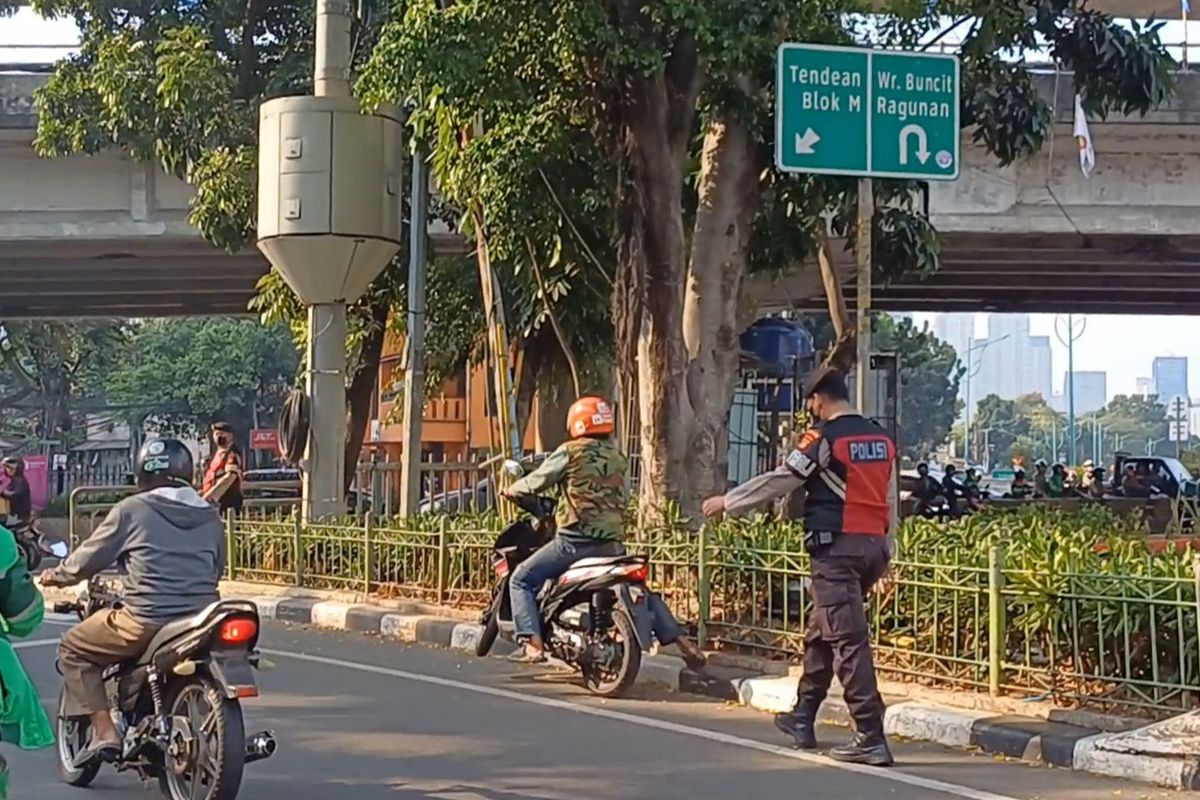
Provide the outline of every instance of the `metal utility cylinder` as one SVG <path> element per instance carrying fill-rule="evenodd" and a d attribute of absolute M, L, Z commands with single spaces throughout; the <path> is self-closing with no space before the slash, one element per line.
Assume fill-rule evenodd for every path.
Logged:
<path fill-rule="evenodd" d="M 346 305 L 358 299 L 401 247 L 402 122 L 398 109 L 384 107 L 367 114 L 349 93 L 351 6 L 346 0 L 317 0 L 316 31 L 315 97 L 286 97 L 269 101 L 260 107 L 258 197 L 258 247 L 309 309 L 307 389 L 311 405 L 309 441 L 303 466 L 304 517 L 310 520 L 343 515 L 346 428 Z"/>
<path fill-rule="evenodd" d="M 406 368 L 404 378 L 403 433 L 403 457 L 401 473 L 400 515 L 406 517 L 416 513 L 419 505 L 421 477 L 420 469 L 422 430 L 422 415 L 424 406 L 426 299 L 427 225 L 429 179 L 425 154 L 419 150 L 414 154 L 412 167 L 411 231 L 408 282 L 408 307 L 406 353 Z"/>
<path fill-rule="evenodd" d="M 856 255 L 857 259 L 856 288 L 856 340 L 857 344 L 856 367 L 857 376 L 856 395 L 856 405 L 861 412 L 865 413 L 869 402 L 871 337 L 870 312 L 872 301 L 872 281 L 873 247 L 872 229 L 874 212 L 873 181 L 868 178 L 858 180 L 858 213 Z"/>

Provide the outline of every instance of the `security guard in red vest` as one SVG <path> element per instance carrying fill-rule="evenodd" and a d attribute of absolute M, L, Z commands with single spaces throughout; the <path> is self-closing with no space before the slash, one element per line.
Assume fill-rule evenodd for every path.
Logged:
<path fill-rule="evenodd" d="M 894 763 L 884 732 L 884 705 L 878 690 L 865 609 L 866 594 L 887 572 L 898 522 L 898 498 L 894 473 L 896 446 L 883 429 L 851 407 L 845 377 L 835 369 L 821 368 L 806 381 L 804 391 L 810 413 L 819 423 L 805 434 L 780 467 L 737 486 L 725 495 L 708 499 L 702 508 L 707 516 L 751 510 L 804 486 L 808 492 L 804 516 L 806 547 L 811 557 L 813 609 L 806 630 L 802 677 L 794 711 L 776 716 L 776 726 L 793 737 L 798 748 L 815 749 L 815 718 L 836 673 L 845 691 L 845 699 L 855 722 L 856 736 L 850 744 L 832 749 L 829 755 L 838 760 L 884 767 Z"/>

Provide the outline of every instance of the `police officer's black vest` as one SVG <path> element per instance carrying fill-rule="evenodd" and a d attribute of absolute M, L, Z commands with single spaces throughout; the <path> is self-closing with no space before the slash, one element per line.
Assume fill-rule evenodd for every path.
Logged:
<path fill-rule="evenodd" d="M 896 447 L 881 426 L 857 414 L 839 416 L 821 426 L 821 435 L 828 450 L 828 460 L 807 483 L 808 494 L 805 511 L 805 527 L 809 532 L 828 532 L 841 534 L 886 535 L 890 519 L 889 491 L 892 487 Z"/>

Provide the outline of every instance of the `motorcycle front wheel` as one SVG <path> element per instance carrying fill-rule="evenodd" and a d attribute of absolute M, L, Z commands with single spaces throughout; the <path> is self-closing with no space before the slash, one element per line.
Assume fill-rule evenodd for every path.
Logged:
<path fill-rule="evenodd" d="M 101 762 L 97 759 L 77 768 L 74 763 L 78 754 L 86 748 L 89 739 L 90 725 L 86 718 L 68 718 L 65 714 L 65 689 L 60 694 L 56 724 L 57 751 L 60 775 L 63 781 L 73 787 L 84 788 L 92 783 L 100 770 Z"/>
<path fill-rule="evenodd" d="M 227 699 L 208 678 L 198 677 L 178 685 L 169 704 L 172 726 L 169 746 L 159 778 L 160 790 L 168 800 L 235 800 L 239 790 L 244 767 L 246 746 L 242 711 L 237 701 Z"/>
<path fill-rule="evenodd" d="M 630 688 L 636 680 L 640 667 L 642 652 L 637 640 L 635 625 L 624 608 L 618 608 L 613 611 L 613 628 L 601 635 L 611 638 L 609 642 L 604 643 L 606 649 L 611 648 L 609 659 L 602 663 L 596 662 L 583 666 L 583 675 L 586 687 L 594 694 L 604 697 L 618 697 Z"/>

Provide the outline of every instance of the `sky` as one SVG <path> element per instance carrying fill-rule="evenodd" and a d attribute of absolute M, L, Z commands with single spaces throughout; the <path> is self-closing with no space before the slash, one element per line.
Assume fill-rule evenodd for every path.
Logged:
<path fill-rule="evenodd" d="M 1086 320 L 1083 335 L 1075 341 L 1074 358 L 1076 371 L 1102 371 L 1107 373 L 1107 386 L 1109 397 L 1135 393 L 1137 378 L 1152 376 L 1151 363 L 1156 356 L 1185 356 L 1189 358 L 1189 395 L 1200 399 L 1200 317 L 1090 315 L 1075 317 L 1076 328 L 1080 326 L 1080 319 Z M 1035 314 L 1030 317 L 1030 335 L 1051 337 L 1052 351 L 1052 385 L 1056 391 L 1061 390 L 1068 363 L 1068 350 L 1055 336 L 1055 315 Z M 986 338 L 986 315 L 979 313 L 976 317 L 976 339 Z M 927 321 L 932 326 L 933 314 L 916 314 L 913 319 L 918 325 Z"/>
<path fill-rule="evenodd" d="M 1090 316 L 1083 336 L 1075 344 L 1075 369 L 1107 371 L 1109 395 L 1133 393 L 1138 377 L 1150 377 L 1153 357 L 1163 355 L 1189 356 L 1190 395 L 1200 398 L 1200 317 L 1150 317 Z M 71 20 L 43 20 L 25 7 L 12 17 L 0 19 L 0 62 L 35 62 L 52 61 L 69 53 L 66 47 L 78 42 L 78 30 Z M 1050 335 L 1053 349 L 1053 385 L 1060 386 L 1067 367 L 1067 350 L 1054 336 L 1054 316 L 1034 314 L 1031 319 L 1032 335 Z M 1185 25 L 1177 20 L 1166 23 L 1161 37 L 1176 58 L 1180 58 L 1182 48 L 1177 46 L 1185 40 Z M 1190 60 L 1200 65 L 1200 22 L 1199 18 L 1187 24 Z M 983 314 L 977 316 L 977 337 L 985 334 Z M 930 315 L 916 315 L 917 321 L 928 320 Z M 1200 8 L 1193 15 L 1200 18 Z"/>

